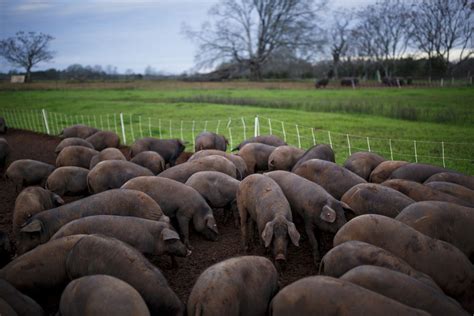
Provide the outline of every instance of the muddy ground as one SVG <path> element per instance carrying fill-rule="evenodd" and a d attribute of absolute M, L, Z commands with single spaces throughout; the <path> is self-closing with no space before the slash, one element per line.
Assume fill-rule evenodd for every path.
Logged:
<path fill-rule="evenodd" d="M 185 303 L 198 276 L 208 267 L 225 259 L 245 254 L 241 247 L 240 230 L 234 226 L 232 217 L 225 224 L 224 220 L 223 211 L 216 211 L 216 216 L 219 232 L 219 240 L 215 242 L 208 241 L 193 231 L 191 231 L 190 241 L 193 248 L 192 255 L 186 258 L 178 258 L 178 268 L 172 269 L 169 257 L 149 257 L 152 263 L 156 265 L 163 272 L 171 287 Z M 31 132 L 11 129 L 6 135 L 1 135 L 9 142 L 11 149 L 11 154 L 7 164 L 17 159 L 32 159 L 54 164 L 55 158 L 54 150 L 61 138 Z M 279 280 L 281 287 L 303 277 L 317 274 L 318 268 L 313 262 L 312 252 L 304 232 L 301 220 L 295 219 L 296 225 L 302 236 L 299 248 L 289 245 L 287 265 L 282 268 Z M 17 194 L 14 187 L 0 177 L 0 230 L 8 232 L 10 238 L 13 242 L 11 224 L 14 205 Z M 55 314 L 59 303 L 59 293 L 51 292 L 35 298 L 45 309 L 50 314 Z M 324 234 L 321 236 L 320 250 L 322 255 L 330 249 L 333 236 Z M 256 244 L 248 254 L 270 256 L 260 244 Z M 70 202 L 78 198 L 65 198 L 66 202 Z M 124 147 L 122 151 L 127 154 L 128 149 Z"/>

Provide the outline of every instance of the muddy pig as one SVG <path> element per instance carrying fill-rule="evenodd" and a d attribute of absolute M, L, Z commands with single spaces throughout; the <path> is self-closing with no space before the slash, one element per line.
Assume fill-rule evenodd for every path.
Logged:
<path fill-rule="evenodd" d="M 274 180 L 264 175 L 255 174 L 247 177 L 240 183 L 237 193 L 237 203 L 239 211 L 243 246 L 247 251 L 253 238 L 255 222 L 257 224 L 258 232 L 264 243 L 265 248 L 269 248 L 271 243 L 273 247 L 273 255 L 276 261 L 286 261 L 287 251 L 288 235 L 295 246 L 299 246 L 300 235 L 295 226 L 292 220 L 292 215 L 290 206 L 282 190 Z"/>
<path fill-rule="evenodd" d="M 72 146 L 81 146 L 86 147 L 91 149 L 95 149 L 94 148 L 89 142 L 84 139 L 77 137 L 73 137 L 69 138 L 66 138 L 61 141 L 57 146 L 54 153 L 59 154 L 65 147 Z"/>
<path fill-rule="evenodd" d="M 381 183 L 388 179 L 391 175 L 394 170 L 409 163 L 410 162 L 402 161 L 392 161 L 388 160 L 390 161 L 384 161 L 379 164 L 371 173 L 369 179 L 370 182 L 375 183 Z"/>
<path fill-rule="evenodd" d="M 248 138 L 250 139 L 245 140 L 235 147 L 232 151 L 236 151 L 242 149 L 246 144 L 253 143 L 259 143 L 268 145 L 276 147 L 281 146 L 287 145 L 287 143 L 278 137 L 274 135 L 261 135 L 263 136 L 259 136 Z"/>
<path fill-rule="evenodd" d="M 195 142 L 195 152 L 202 150 L 209 149 L 215 149 L 220 150 L 225 152 L 227 149 L 228 142 L 226 138 L 222 135 L 217 134 L 212 132 L 202 132 L 196 137 Z"/>
<path fill-rule="evenodd" d="M 287 171 L 275 171 L 264 174 L 273 179 L 281 188 L 291 207 L 292 211 L 297 213 L 303 218 L 305 225 L 305 229 L 311 245 L 313 249 L 313 255 L 315 263 L 320 260 L 318 242 L 314 232 L 315 228 L 321 231 L 334 233 L 346 223 L 346 219 L 344 209 L 350 210 L 349 206 L 337 200 L 328 193 L 319 185 L 304 178 Z"/>
<path fill-rule="evenodd" d="M 398 168 L 393 171 L 389 179 L 402 179 L 422 183 L 428 179 L 428 178 L 437 173 L 446 172 L 450 172 L 450 170 L 441 167 L 428 164 L 416 163 L 409 163 Z"/>
<path fill-rule="evenodd" d="M 468 188 L 472 190 L 474 190 L 474 176 L 471 176 L 454 173 L 444 172 L 440 173 L 438 173 L 433 175 L 424 182 L 426 184 L 430 182 L 437 181 L 442 181 L 454 183 L 461 185 Z"/>
<path fill-rule="evenodd" d="M 207 150 L 202 150 L 193 154 L 188 160 L 189 162 L 204 157 L 212 155 L 219 155 L 224 157 L 231 161 L 235 166 L 237 170 L 237 178 L 238 180 L 242 180 L 246 175 L 247 177 L 247 168 L 245 162 L 241 157 L 237 155 L 224 152 L 219 150 L 214 150 L 211 149 Z"/>
<path fill-rule="evenodd" d="M 89 169 L 91 159 L 96 155 L 100 153 L 93 149 L 81 146 L 68 146 L 61 151 L 57 157 L 56 162 L 56 167 L 69 166 L 75 166 Z"/>
<path fill-rule="evenodd" d="M 281 170 L 290 171 L 299 159 L 301 158 L 305 151 L 301 149 L 291 146 L 279 146 L 271 153 L 268 159 L 268 170 Z"/>
<path fill-rule="evenodd" d="M 118 148 L 120 144 L 120 140 L 119 136 L 115 133 L 110 131 L 97 131 L 99 132 L 95 133 L 87 138 L 86 139 L 97 151 L 101 151 L 106 148 Z"/>
<path fill-rule="evenodd" d="M 150 176 L 152 177 L 138 177 L 130 180 L 121 187 L 124 189 L 130 189 L 142 191 L 147 194 L 158 203 L 165 214 L 171 218 L 176 218 L 178 222 L 179 228 L 183 236 L 184 243 L 190 248 L 189 239 L 189 224 L 191 220 L 196 231 L 202 233 L 207 239 L 217 241 L 218 230 L 212 210 L 201 195 L 191 187 L 174 180 L 160 177 Z"/>
<path fill-rule="evenodd" d="M 18 192 L 19 188 L 32 185 L 37 185 L 44 186 L 47 178 L 53 171 L 55 167 L 49 164 L 42 162 L 34 160 L 26 159 L 20 159 L 22 160 L 17 160 L 10 164 L 6 171 L 5 176 L 6 179 L 12 181 L 16 187 Z"/>
<path fill-rule="evenodd" d="M 99 162 L 109 160 L 120 160 L 124 161 L 128 160 L 126 158 L 120 150 L 116 148 L 106 148 L 101 151 L 96 155 L 92 157 L 90 162 L 89 169 L 92 170 Z"/>
<path fill-rule="evenodd" d="M 447 182 L 432 181 L 424 184 L 434 189 L 454 196 L 465 201 L 470 204 L 474 206 L 474 190 L 469 189 L 466 187 L 455 183 Z"/>
<path fill-rule="evenodd" d="M 56 169 L 51 173 L 47 179 L 45 187 L 49 190 L 61 196 L 68 195 L 74 196 L 87 194 L 88 190 L 87 185 L 87 177 L 89 170 L 84 168 L 72 166 L 67 166 L 65 167 L 60 167 Z"/>
<path fill-rule="evenodd" d="M 241 148 L 238 153 L 239 156 L 242 157 L 246 164 L 248 174 L 252 174 L 261 171 L 268 171 L 268 162 L 270 154 L 276 149 L 276 147 L 264 144 L 258 143 L 249 143 Z"/>
<path fill-rule="evenodd" d="M 79 124 L 75 125 L 73 125 L 62 130 L 59 136 L 63 138 L 67 138 L 76 137 L 85 139 L 99 131 L 98 129 L 83 125 Z"/>
<path fill-rule="evenodd" d="M 145 151 L 138 154 L 134 157 L 134 158 L 130 160 L 132 162 L 148 169 L 155 175 L 159 174 L 160 173 L 165 170 L 165 160 L 158 153 L 151 151 Z"/>
<path fill-rule="evenodd" d="M 146 151 L 154 151 L 161 155 L 167 164 L 174 166 L 177 159 L 184 150 L 185 146 L 181 140 L 177 139 L 168 139 L 164 140 L 147 137 L 135 141 L 130 148 L 130 154 L 132 158 L 141 152 Z"/>
<path fill-rule="evenodd" d="M 384 158 L 374 153 L 370 152 L 355 152 L 345 161 L 343 166 L 367 181 L 368 181 L 371 173 L 377 166 L 385 160 Z"/>
<path fill-rule="evenodd" d="M 278 274 L 274 266 L 271 261 L 264 257 L 252 256 L 245 256 L 228 259 L 220 262 L 206 269 L 198 278 L 189 296 L 187 307 L 188 315 L 214 315 L 239 316 L 237 315 L 262 316 L 267 315 L 268 306 L 271 300 L 278 290 Z"/>
<path fill-rule="evenodd" d="M 292 169 L 293 172 L 303 163 L 311 159 L 319 159 L 328 161 L 333 162 L 335 162 L 335 156 L 334 152 L 331 147 L 325 144 L 318 144 L 308 149 L 295 164 Z"/>

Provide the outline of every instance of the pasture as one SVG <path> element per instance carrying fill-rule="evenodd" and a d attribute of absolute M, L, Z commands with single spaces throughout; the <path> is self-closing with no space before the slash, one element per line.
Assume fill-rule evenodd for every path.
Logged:
<path fill-rule="evenodd" d="M 473 159 L 474 155 L 474 90 L 470 87 L 436 88 L 401 88 L 314 89 L 311 82 L 274 82 L 252 83 L 247 82 L 195 83 L 166 81 L 160 82 L 142 82 L 125 83 L 91 83 L 79 84 L 57 83 L 35 83 L 22 86 L 4 84 L 0 86 L 0 114 L 10 118 L 13 126 L 45 132 L 41 109 L 47 110 L 51 134 L 58 134 L 62 128 L 73 123 L 83 123 L 115 131 L 122 137 L 120 117 L 122 112 L 127 145 L 140 136 L 151 136 L 164 138 L 179 137 L 188 142 L 187 151 L 193 151 L 193 139 L 201 130 L 208 130 L 224 134 L 234 146 L 247 137 L 253 136 L 255 132 L 255 117 L 259 116 L 259 134 L 275 134 L 285 138 L 289 144 L 306 148 L 316 143 L 332 143 L 338 163 L 342 163 L 352 152 L 370 149 L 388 158 L 437 164 L 474 175 Z M 19 117 L 26 109 L 26 118 Z"/>

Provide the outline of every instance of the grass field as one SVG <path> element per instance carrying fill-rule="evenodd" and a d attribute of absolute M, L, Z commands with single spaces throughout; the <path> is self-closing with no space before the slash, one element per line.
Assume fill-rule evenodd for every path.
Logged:
<path fill-rule="evenodd" d="M 18 126 L 40 131 L 44 130 L 38 110 L 46 109 L 53 134 L 71 123 L 84 123 L 107 129 L 116 130 L 121 135 L 119 113 L 123 113 L 127 141 L 151 134 L 156 137 L 181 137 L 188 141 L 191 149 L 194 136 L 204 129 L 218 132 L 232 138 L 233 146 L 245 137 L 253 136 L 255 116 L 259 116 L 261 134 L 273 133 L 282 136 L 284 129 L 288 143 L 306 148 L 315 143 L 328 143 L 331 139 L 339 163 L 343 162 L 350 152 L 371 149 L 390 159 L 390 151 L 395 159 L 442 164 L 443 149 L 447 167 L 474 175 L 474 89 L 470 87 L 461 88 L 399 89 L 395 88 L 337 89 L 315 90 L 307 83 L 200 83 L 159 82 L 132 86 L 107 84 L 81 85 L 35 84 L 13 90 L 11 85 L 0 85 L 0 112 Z M 29 114 L 21 120 L 20 113 Z"/>

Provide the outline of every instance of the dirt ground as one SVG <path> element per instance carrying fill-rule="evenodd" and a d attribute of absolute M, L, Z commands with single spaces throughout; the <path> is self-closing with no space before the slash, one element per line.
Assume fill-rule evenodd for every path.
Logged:
<path fill-rule="evenodd" d="M 193 246 L 193 253 L 188 258 L 178 258 L 178 268 L 171 268 L 170 257 L 149 257 L 152 263 L 156 265 L 163 272 L 171 287 L 185 304 L 197 277 L 208 267 L 225 259 L 245 254 L 241 247 L 240 230 L 234 226 L 232 217 L 224 224 L 223 211 L 216 211 L 215 215 L 218 224 L 219 234 L 219 240 L 215 242 L 208 241 L 192 230 L 189 243 Z M 9 130 L 6 135 L 1 135 L 9 142 L 11 149 L 11 154 L 7 163 L 20 159 L 32 159 L 54 164 L 55 158 L 54 150 L 61 138 L 26 131 L 14 130 Z M 282 267 L 279 282 L 282 287 L 296 280 L 306 276 L 317 274 L 318 268 L 313 262 L 312 253 L 301 222 L 296 218 L 295 223 L 302 236 L 299 248 L 289 245 L 286 265 Z M 4 180 L 2 175 L 0 179 L 0 230 L 7 232 L 12 241 L 13 237 L 11 228 L 12 214 L 16 197 L 15 188 Z M 49 314 L 55 314 L 59 303 L 59 295 L 56 291 L 34 298 L 42 305 Z M 333 236 L 324 234 L 321 236 L 320 249 L 322 255 L 330 249 Z M 270 256 L 259 243 L 247 254 Z M 66 202 L 70 202 L 78 198 L 65 198 Z M 123 147 L 122 151 L 126 154 L 127 148 Z"/>

